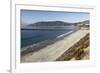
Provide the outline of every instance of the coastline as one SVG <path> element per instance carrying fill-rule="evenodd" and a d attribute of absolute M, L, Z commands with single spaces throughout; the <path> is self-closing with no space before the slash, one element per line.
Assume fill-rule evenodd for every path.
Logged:
<path fill-rule="evenodd" d="M 62 55 L 70 48 L 75 44 L 78 42 L 81 43 L 78 41 L 83 40 L 84 40 L 84 38 L 88 33 L 89 35 L 89 30 L 85 29 L 81 29 L 77 31 L 68 36 L 63 38 L 63 39 L 58 41 L 43 48 L 37 51 L 31 52 L 21 56 L 21 61 L 22 63 L 31 62 L 38 62 L 51 61 L 55 61 L 59 58 L 64 56 Z"/>
<path fill-rule="evenodd" d="M 31 52 L 37 51 L 43 48 L 56 42 L 63 39 L 65 37 L 66 37 L 71 34 L 77 31 L 75 30 L 71 30 L 73 31 L 70 31 L 61 35 L 60 35 L 54 39 L 52 40 L 47 40 L 40 42 L 39 43 L 30 45 L 23 48 L 21 48 L 21 55 L 24 55 Z"/>

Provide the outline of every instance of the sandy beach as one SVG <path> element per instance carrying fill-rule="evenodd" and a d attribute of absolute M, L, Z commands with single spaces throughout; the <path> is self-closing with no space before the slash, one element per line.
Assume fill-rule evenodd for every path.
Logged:
<path fill-rule="evenodd" d="M 64 37 L 63 39 L 58 41 L 43 48 L 37 51 L 26 54 L 22 56 L 21 55 L 21 60 L 22 64 L 24 62 L 43 62 L 47 61 L 45 62 L 50 61 L 54 61 L 58 58 L 67 50 L 76 43 L 82 38 L 88 34 L 89 32 L 90 31 L 85 29 L 81 30 L 81 29 L 73 33 L 68 36 Z"/>

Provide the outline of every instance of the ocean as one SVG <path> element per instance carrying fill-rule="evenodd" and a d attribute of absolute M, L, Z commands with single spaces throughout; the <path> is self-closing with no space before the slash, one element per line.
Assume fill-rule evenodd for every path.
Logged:
<path fill-rule="evenodd" d="M 37 30 L 39 29 L 34 30 L 30 30 L 24 29 L 25 30 L 21 30 L 21 48 L 23 48 L 30 45 L 39 43 L 40 42 L 47 40 L 52 40 L 58 37 L 62 37 L 60 36 L 71 31 L 73 30 Z"/>

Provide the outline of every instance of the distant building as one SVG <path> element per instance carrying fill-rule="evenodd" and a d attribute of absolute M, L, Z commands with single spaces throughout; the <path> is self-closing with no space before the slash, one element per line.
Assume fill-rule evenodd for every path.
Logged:
<path fill-rule="evenodd" d="M 80 27 L 78 28 L 85 29 L 89 29 L 89 24 L 78 24 L 76 25 Z"/>

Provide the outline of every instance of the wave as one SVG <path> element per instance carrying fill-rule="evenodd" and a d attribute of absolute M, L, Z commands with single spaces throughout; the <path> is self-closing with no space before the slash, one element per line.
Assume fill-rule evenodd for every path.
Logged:
<path fill-rule="evenodd" d="M 61 38 L 66 36 L 74 32 L 73 30 L 71 31 L 70 31 L 61 35 L 56 37 L 57 38 Z"/>
<path fill-rule="evenodd" d="M 23 48 L 21 48 L 21 54 L 29 53 L 30 52 L 35 51 L 39 51 L 37 50 L 44 48 L 42 47 L 46 47 L 46 46 L 54 43 L 62 39 L 66 36 L 67 36 L 72 33 L 76 31 L 70 31 L 68 32 L 63 34 L 59 36 L 52 40 L 47 40 L 40 42 L 39 43 L 30 45 Z"/>

